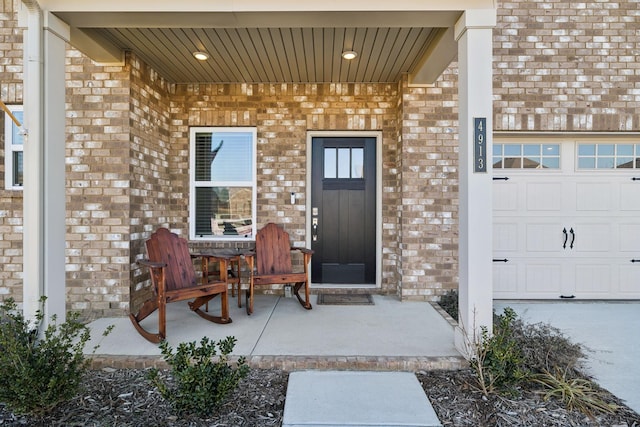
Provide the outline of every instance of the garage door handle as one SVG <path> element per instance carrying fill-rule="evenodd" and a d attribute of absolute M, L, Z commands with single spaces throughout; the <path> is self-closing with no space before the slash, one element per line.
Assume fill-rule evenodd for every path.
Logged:
<path fill-rule="evenodd" d="M 640 259 L 632 259 L 631 262 L 633 263 L 640 262 Z"/>
<path fill-rule="evenodd" d="M 562 233 L 563 231 L 564 237 L 563 249 L 566 249 L 567 239 L 568 241 L 568 236 L 566 228 L 563 228 Z"/>
<path fill-rule="evenodd" d="M 570 249 L 573 249 L 576 235 L 572 227 L 570 230 L 570 232 L 572 236 L 572 240 L 570 244 Z"/>
<path fill-rule="evenodd" d="M 509 180 L 509 177 L 493 177 L 493 180 L 502 180 L 506 181 Z"/>
<path fill-rule="evenodd" d="M 634 181 L 640 181 L 640 178 L 638 177 L 632 177 L 631 180 Z"/>
<path fill-rule="evenodd" d="M 504 263 L 508 262 L 508 259 L 504 258 L 506 259 L 495 259 L 491 260 L 494 262 L 504 262 Z"/>

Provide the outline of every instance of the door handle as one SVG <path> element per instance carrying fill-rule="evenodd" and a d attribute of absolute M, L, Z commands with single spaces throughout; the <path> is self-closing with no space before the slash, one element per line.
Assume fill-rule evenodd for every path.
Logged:
<path fill-rule="evenodd" d="M 575 240 L 576 234 L 573 229 L 572 227 L 570 230 L 571 236 L 572 234 L 572 239 L 570 245 L 570 249 L 573 249 Z"/>
<path fill-rule="evenodd" d="M 564 235 L 564 238 L 563 249 L 566 249 L 567 239 L 568 241 L 568 236 L 567 231 L 565 226 L 562 231 Z"/>
<path fill-rule="evenodd" d="M 318 231 L 318 224 L 314 222 L 314 223 L 312 226 L 312 241 L 317 241 Z"/>

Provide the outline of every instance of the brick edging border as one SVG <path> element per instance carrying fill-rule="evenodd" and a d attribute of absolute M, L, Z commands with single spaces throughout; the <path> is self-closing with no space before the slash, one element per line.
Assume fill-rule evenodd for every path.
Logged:
<path fill-rule="evenodd" d="M 251 356 L 247 358 L 247 363 L 250 367 L 258 369 L 281 369 L 285 371 L 291 371 L 311 369 L 322 370 L 345 370 L 362 371 L 366 370 L 379 371 L 407 371 L 456 370 L 468 367 L 468 362 L 461 356 L 427 357 L 408 356 L 404 357 L 394 356 L 390 357 L 386 356 Z M 152 368 L 165 369 L 169 367 L 161 356 L 130 356 L 108 355 L 96 355 L 91 358 L 90 369 L 112 368 L 117 369 L 145 369 Z M 233 357 L 230 362 L 236 361 L 238 357 Z"/>

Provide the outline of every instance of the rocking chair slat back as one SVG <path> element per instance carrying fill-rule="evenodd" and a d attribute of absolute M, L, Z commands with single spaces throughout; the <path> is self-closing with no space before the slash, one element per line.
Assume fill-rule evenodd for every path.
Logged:
<path fill-rule="evenodd" d="M 273 223 L 269 223 L 258 232 L 256 236 L 256 245 L 257 271 L 258 275 L 285 274 L 292 272 L 291 253 L 289 234 L 280 227 Z"/>
<path fill-rule="evenodd" d="M 153 262 L 162 262 L 168 264 L 165 273 L 165 289 L 169 291 L 192 287 L 198 284 L 188 246 L 186 240 L 171 232 L 165 228 L 160 228 L 147 240 L 146 245 L 149 260 Z"/>

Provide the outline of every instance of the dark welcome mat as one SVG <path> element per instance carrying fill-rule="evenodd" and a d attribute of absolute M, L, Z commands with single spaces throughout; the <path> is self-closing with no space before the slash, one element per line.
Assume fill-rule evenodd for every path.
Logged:
<path fill-rule="evenodd" d="M 371 294 L 331 294 L 319 293 L 317 303 L 319 305 L 374 305 L 373 299 Z"/>

